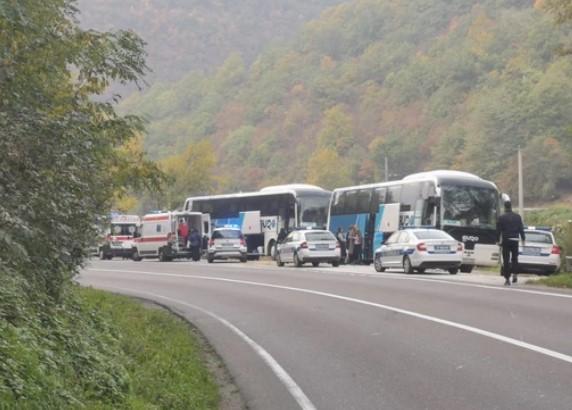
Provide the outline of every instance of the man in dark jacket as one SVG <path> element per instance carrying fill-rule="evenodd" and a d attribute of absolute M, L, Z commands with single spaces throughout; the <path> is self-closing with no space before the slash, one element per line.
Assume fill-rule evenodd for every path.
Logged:
<path fill-rule="evenodd" d="M 200 253 L 202 238 L 197 229 L 193 229 L 191 234 L 189 238 L 190 247 L 191 251 L 191 256 L 193 261 L 199 261 L 200 259 Z"/>
<path fill-rule="evenodd" d="M 521 216 L 513 212 L 511 203 L 507 201 L 505 204 L 505 213 L 497 219 L 497 239 L 502 246 L 503 272 L 505 279 L 505 286 L 510 286 L 510 279 L 511 273 L 513 274 L 512 281 L 513 283 L 517 282 L 519 245 L 519 236 L 524 244 L 525 236 L 523 222 Z"/>

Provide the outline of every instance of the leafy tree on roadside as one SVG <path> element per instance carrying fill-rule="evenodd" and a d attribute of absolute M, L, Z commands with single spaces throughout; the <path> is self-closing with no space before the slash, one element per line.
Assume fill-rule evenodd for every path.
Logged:
<path fill-rule="evenodd" d="M 96 101 L 92 97 L 103 93 L 108 85 L 115 81 L 124 83 L 138 80 L 145 73 L 143 42 L 132 32 L 104 33 L 80 30 L 75 21 L 74 2 L 65 0 L 28 0 L 19 2 L 0 1 L 0 201 L 0 270 L 24 275 L 30 284 L 57 299 L 64 283 L 74 274 L 84 257 L 84 251 L 95 236 L 93 226 L 97 216 L 108 210 L 115 194 L 129 186 L 140 190 L 146 184 L 159 182 L 157 168 L 144 159 L 141 151 L 135 155 L 120 148 L 142 131 L 142 123 L 137 117 L 116 115 L 113 102 Z"/>

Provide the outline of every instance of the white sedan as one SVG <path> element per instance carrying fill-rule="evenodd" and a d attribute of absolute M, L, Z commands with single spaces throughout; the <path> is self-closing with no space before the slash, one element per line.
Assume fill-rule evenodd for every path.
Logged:
<path fill-rule="evenodd" d="M 338 267 L 341 259 L 340 246 L 336 238 L 331 232 L 324 230 L 298 230 L 290 233 L 282 242 L 278 244 L 276 259 L 277 265 L 281 267 L 286 263 L 293 263 L 296 267 L 300 267 L 306 263 L 312 263 L 316 268 L 321 263 L 330 263 L 334 267 Z"/>
<path fill-rule="evenodd" d="M 527 228 L 525 232 L 526 239 L 525 243 L 520 245 L 519 250 L 519 270 L 523 272 L 536 272 L 550 274 L 560 271 L 561 262 L 561 249 L 556 243 L 553 235 L 550 231 L 546 230 L 531 228 Z"/>
<path fill-rule="evenodd" d="M 411 274 L 416 270 L 421 274 L 427 269 L 441 269 L 448 270 L 450 274 L 457 274 L 463 259 L 463 245 L 445 232 L 437 229 L 407 229 L 396 232 L 390 236 L 384 244 L 375 251 L 374 258 L 374 266 L 376 271 L 380 272 L 394 268 L 403 268 L 406 273 Z"/>

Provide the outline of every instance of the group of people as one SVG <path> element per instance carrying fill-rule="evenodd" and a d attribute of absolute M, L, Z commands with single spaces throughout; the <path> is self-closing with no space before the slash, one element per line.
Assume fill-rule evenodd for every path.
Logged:
<path fill-rule="evenodd" d="M 347 264 L 359 264 L 362 262 L 363 236 L 358 226 L 356 225 L 350 225 L 348 228 L 348 232 L 344 232 L 343 227 L 337 228 L 336 237 L 340 244 L 342 260 Z"/>
<path fill-rule="evenodd" d="M 200 257 L 203 239 L 200 234 L 196 228 L 190 230 L 187 223 L 183 218 L 179 222 L 178 229 L 177 231 L 180 245 L 185 248 L 189 248 L 191 252 L 191 257 L 193 261 L 199 261 Z"/>

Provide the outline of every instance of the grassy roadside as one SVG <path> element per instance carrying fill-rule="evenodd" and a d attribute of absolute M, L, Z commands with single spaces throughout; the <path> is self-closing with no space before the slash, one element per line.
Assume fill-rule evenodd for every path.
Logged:
<path fill-rule="evenodd" d="M 234 386 L 225 379 L 218 360 L 189 324 L 163 309 L 151 308 L 131 299 L 99 291 L 70 286 L 59 303 L 42 298 L 18 276 L 5 275 L 0 270 L 0 409 L 24 408 L 41 409 L 218 409 L 220 403 L 229 399 L 223 394 Z"/>
<path fill-rule="evenodd" d="M 548 277 L 535 280 L 530 280 L 526 282 L 527 284 L 542 285 L 558 288 L 572 288 L 572 273 L 561 273 L 556 275 L 552 275 Z"/>
<path fill-rule="evenodd" d="M 130 381 L 130 388 L 125 401 L 125 407 L 130 408 L 197 409 L 217 409 L 219 401 L 218 387 L 206 367 L 199 343 L 186 322 L 161 309 L 152 309 L 128 298 L 91 289 L 79 289 L 87 306 L 109 319 L 118 333 L 123 365 L 127 370 Z"/>

